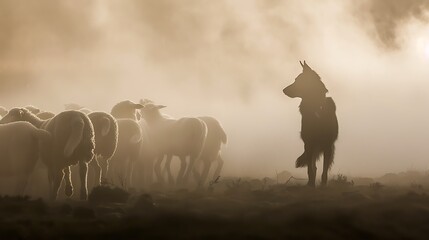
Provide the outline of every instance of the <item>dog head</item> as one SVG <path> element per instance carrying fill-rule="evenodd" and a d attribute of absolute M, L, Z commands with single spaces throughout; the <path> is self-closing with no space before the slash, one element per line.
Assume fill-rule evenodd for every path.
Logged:
<path fill-rule="evenodd" d="M 283 93 L 289 97 L 294 98 L 298 97 L 303 99 L 307 99 L 316 97 L 325 96 L 328 91 L 317 73 L 309 67 L 305 60 L 303 64 L 300 60 L 300 63 L 303 69 L 302 73 L 297 76 L 292 84 L 283 89 Z"/>

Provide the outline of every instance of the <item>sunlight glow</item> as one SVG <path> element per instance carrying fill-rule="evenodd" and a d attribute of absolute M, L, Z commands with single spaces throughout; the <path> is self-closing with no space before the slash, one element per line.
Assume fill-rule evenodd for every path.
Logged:
<path fill-rule="evenodd" d="M 429 42 L 427 43 L 426 44 L 424 48 L 424 53 L 426 58 L 429 59 Z"/>

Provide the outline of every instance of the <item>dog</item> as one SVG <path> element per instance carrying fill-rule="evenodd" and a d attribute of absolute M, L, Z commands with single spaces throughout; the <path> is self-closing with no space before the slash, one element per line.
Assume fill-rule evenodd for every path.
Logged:
<path fill-rule="evenodd" d="M 328 172 L 333 163 L 335 151 L 335 142 L 338 137 L 339 128 L 336 113 L 336 106 L 334 100 L 330 97 L 325 97 L 328 91 L 318 74 L 304 61 L 304 63 L 300 62 L 303 69 L 302 73 L 298 75 L 292 84 L 283 89 L 284 94 L 291 98 L 301 98 L 302 100 L 299 109 L 302 116 L 301 129 L 301 137 L 304 143 L 304 152 L 296 161 L 296 168 L 308 166 L 308 185 L 315 188 L 316 175 L 317 169 L 316 162 L 323 153 L 324 158 L 322 178 L 322 186 L 327 186 Z"/>

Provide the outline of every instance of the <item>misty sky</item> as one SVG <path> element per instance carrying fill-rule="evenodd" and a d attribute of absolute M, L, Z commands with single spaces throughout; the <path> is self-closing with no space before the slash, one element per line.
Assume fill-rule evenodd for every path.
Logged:
<path fill-rule="evenodd" d="M 381 0 L 377 1 L 309 0 L 237 0 L 233 1 L 183 0 L 78 1 L 62 0 L 25 1 L 21 0 L 0 0 L 0 105 L 10 107 L 31 104 L 50 111 L 61 112 L 64 103 L 76 102 L 95 110 L 109 110 L 113 104 L 124 99 L 148 98 L 168 106 L 164 112 L 175 117 L 209 115 L 217 118 L 222 122 L 229 136 L 229 143 L 225 150 L 225 175 L 272 176 L 283 170 L 305 173 L 294 169 L 295 159 L 303 152 L 303 144 L 299 138 L 300 118 L 298 110 L 299 100 L 286 98 L 281 91 L 302 71 L 298 60 L 305 60 L 321 77 L 337 104 L 340 132 L 332 174 L 376 176 L 384 173 L 411 170 L 427 170 L 429 166 L 428 148 L 429 144 L 429 0 Z"/>

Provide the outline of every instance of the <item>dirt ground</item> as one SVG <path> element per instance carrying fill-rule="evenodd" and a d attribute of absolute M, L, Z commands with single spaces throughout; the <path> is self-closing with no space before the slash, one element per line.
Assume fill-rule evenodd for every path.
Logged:
<path fill-rule="evenodd" d="M 53 202 L 21 197 L 0 197 L 0 239 L 140 239 L 144 238 L 159 239 L 165 238 L 184 239 L 291 239 L 382 239 L 426 239 L 429 234 L 429 201 L 428 190 L 423 185 L 399 186 L 387 186 L 377 183 L 365 186 L 354 186 L 347 181 L 332 182 L 328 187 L 314 189 L 295 184 L 274 184 L 265 186 L 264 181 L 235 179 L 218 183 L 207 189 L 199 191 L 179 190 L 142 192 L 133 191 L 129 192 L 109 186 L 101 187 L 91 193 L 89 201 L 64 200 Z"/>

